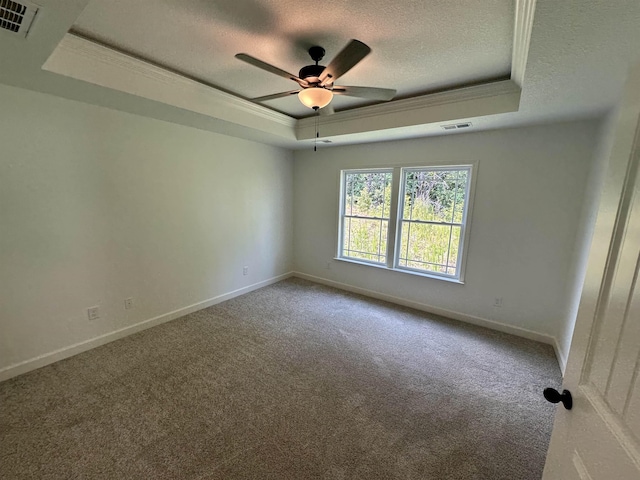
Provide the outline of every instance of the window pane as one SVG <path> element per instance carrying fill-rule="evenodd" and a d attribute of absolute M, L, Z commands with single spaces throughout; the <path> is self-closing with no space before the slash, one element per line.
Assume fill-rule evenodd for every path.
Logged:
<path fill-rule="evenodd" d="M 344 209 L 345 215 L 352 215 L 352 209 L 354 197 L 354 175 L 350 174 L 345 174 L 344 195 Z"/>
<path fill-rule="evenodd" d="M 457 271 L 456 269 L 458 257 L 461 231 L 461 227 L 453 226 L 451 230 L 451 242 L 450 246 L 448 264 L 448 268 L 446 273 L 452 275 L 456 275 Z"/>
<path fill-rule="evenodd" d="M 389 214 L 390 195 L 391 185 L 391 172 L 383 173 L 347 173 L 345 176 L 345 215 L 351 215 L 381 218 L 380 217 L 388 218 Z"/>
<path fill-rule="evenodd" d="M 354 214 L 352 209 L 356 206 L 356 202 L 361 193 L 364 183 L 361 174 L 345 174 L 345 192 L 346 196 L 345 203 L 345 214 L 350 215 Z"/>
<path fill-rule="evenodd" d="M 383 218 L 389 218 L 390 216 L 391 197 L 392 177 L 392 173 L 387 173 L 384 180 L 384 193 L 383 214 Z"/>
<path fill-rule="evenodd" d="M 388 221 L 384 220 L 372 220 L 353 218 L 345 219 L 343 246 L 343 256 L 377 262 L 386 263 L 387 234 L 388 228 Z"/>
<path fill-rule="evenodd" d="M 453 170 L 424 170 L 422 171 L 410 171 L 406 173 L 405 182 L 405 194 L 403 210 L 403 219 L 407 219 L 436 222 L 452 222 L 455 207 L 456 212 L 463 212 L 463 208 L 457 209 L 456 198 L 461 190 L 459 183 L 459 174 L 463 171 Z"/>
<path fill-rule="evenodd" d="M 448 225 L 439 225 L 412 223 L 403 221 L 401 226 L 402 230 L 401 243 L 399 255 L 399 264 L 402 266 L 440 273 L 444 273 L 455 274 L 455 261 L 453 264 L 453 272 L 450 266 L 447 272 L 447 263 L 449 255 L 449 244 L 452 227 Z"/>
<path fill-rule="evenodd" d="M 462 170 L 458 172 L 458 177 L 457 186 L 455 194 L 456 195 L 455 202 L 455 210 L 453 216 L 453 223 L 462 223 L 465 208 L 466 200 L 466 194 L 468 179 L 468 170 Z"/>

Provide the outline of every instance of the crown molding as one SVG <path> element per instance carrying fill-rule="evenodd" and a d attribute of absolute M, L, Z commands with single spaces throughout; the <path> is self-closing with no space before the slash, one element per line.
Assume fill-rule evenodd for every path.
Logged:
<path fill-rule="evenodd" d="M 536 0 L 516 0 L 514 34 L 512 56 L 511 79 L 521 86 L 523 85 L 525 72 L 529 49 L 535 10 L 536 4 Z"/>
<path fill-rule="evenodd" d="M 183 109 L 241 127 L 246 127 L 293 142 L 315 138 L 316 117 L 297 119 L 217 89 L 211 86 L 73 33 L 67 33 L 43 66 L 44 70 Z M 431 124 L 518 111 L 523 79 L 536 0 L 517 0 L 515 22 L 511 80 L 507 80 L 483 84 L 344 111 L 328 116 L 321 116 L 318 121 L 322 137 L 340 136 Z"/>
<path fill-rule="evenodd" d="M 297 122 L 294 118 L 248 101 L 142 60 L 74 34 L 67 33 L 42 68 L 48 71 L 163 103 L 194 112 L 289 139 L 294 139 L 294 129 Z"/>
<path fill-rule="evenodd" d="M 336 113 L 330 116 L 310 117 L 299 120 L 296 127 L 296 136 L 298 140 L 311 139 L 315 137 L 316 120 L 321 137 L 336 136 L 443 122 L 518 111 L 521 92 L 520 87 L 510 79 L 458 89 L 389 102 Z"/>

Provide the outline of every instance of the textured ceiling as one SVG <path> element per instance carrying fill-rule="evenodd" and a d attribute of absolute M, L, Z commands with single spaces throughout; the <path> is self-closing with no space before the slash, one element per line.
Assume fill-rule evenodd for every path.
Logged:
<path fill-rule="evenodd" d="M 422 123 L 407 127 L 364 130 L 360 133 L 338 134 L 331 139 L 335 145 L 441 135 L 467 134 L 484 130 L 598 117 L 618 103 L 629 65 L 640 63 L 640 0 L 536 0 L 531 35 L 518 112 L 454 118 L 473 123 L 473 129 L 445 133 L 440 126 L 444 118 L 427 116 Z M 266 121 L 247 110 L 228 109 L 218 115 L 201 114 L 173 104 L 131 93 L 97 82 L 82 81 L 82 75 L 73 76 L 87 66 L 86 52 L 77 52 L 84 60 L 68 64 L 57 74 L 44 68 L 50 58 L 55 57 L 73 24 L 102 3 L 90 5 L 89 0 L 37 0 L 42 8 L 27 38 L 0 30 L 0 83 L 41 92 L 161 120 L 287 148 L 309 148 L 309 142 L 297 140 L 294 131 L 283 124 Z M 350 37 L 360 38 L 370 44 L 375 50 L 363 63 L 344 76 L 345 84 L 374 85 L 375 78 L 356 79 L 360 67 L 380 56 L 390 38 L 372 41 L 361 32 L 372 30 L 366 18 L 355 22 L 348 29 L 342 29 L 334 49 L 340 49 Z M 288 60 L 280 61 L 280 50 L 269 57 L 267 45 L 272 36 L 261 33 L 266 42 L 250 45 L 246 42 L 236 50 L 237 39 L 231 42 L 230 55 L 243 50 L 288 69 L 296 69 L 305 58 L 304 47 L 298 51 L 281 39 L 276 45 L 285 45 Z M 271 89 L 282 83 L 278 90 L 290 89 L 288 82 L 237 61 L 232 57 L 227 59 L 230 68 L 239 69 L 259 84 L 268 81 Z M 133 0 L 129 3 L 112 0 L 126 15 L 125 19 L 140 30 L 143 23 L 150 29 L 155 24 L 136 8 L 143 0 Z M 486 2 L 469 2 L 470 8 L 462 9 L 457 0 L 450 10 L 465 19 L 464 13 L 480 20 Z M 96 56 L 100 74 L 112 80 L 119 78 L 119 73 Z M 155 26 L 169 42 L 163 48 L 169 53 L 175 51 L 170 43 L 176 39 L 169 26 Z M 418 62 L 407 65 L 407 69 L 433 65 L 434 61 L 420 58 Z M 216 95 L 210 92 L 194 100 L 215 104 Z M 447 22 L 454 23 L 455 17 L 451 14 L 433 20 L 444 27 Z M 484 18 L 478 23 L 490 30 L 497 24 L 493 18 Z M 456 56 L 441 54 L 439 58 L 464 65 Z M 392 63 L 406 51 L 386 52 Z M 440 73 L 440 68 L 426 68 L 423 78 Z M 435 3 L 415 2 L 412 8 L 432 8 Z M 389 116 L 396 117 L 402 113 L 377 115 L 383 125 Z M 341 123 L 340 114 L 319 120 Z M 193 94 L 189 89 L 172 92 L 187 97 Z M 208 56 L 219 57 L 220 47 L 212 48 Z M 421 54 L 434 54 L 434 48 L 426 49 L 426 39 Z M 394 30 L 399 35 L 409 26 L 401 25 Z M 392 102 L 386 110 L 396 111 L 397 102 Z M 395 10 L 397 3 L 377 8 Z M 166 5 L 165 0 L 156 0 L 156 8 Z M 128 78 L 141 72 L 127 69 Z M 193 43 L 194 51 L 207 43 Z M 419 84 L 429 87 L 429 81 L 424 79 Z M 331 58 L 334 47 L 327 46 Z M 448 44 L 456 44 L 455 38 L 450 38 Z M 423 35 L 431 32 L 424 26 Z M 133 81 L 134 89 L 142 88 Z"/>
<path fill-rule="evenodd" d="M 305 50 L 316 43 L 326 49 L 325 65 L 353 37 L 372 47 L 373 52 L 335 84 L 392 88 L 399 90 L 396 98 L 410 97 L 442 89 L 506 77 L 510 74 L 515 0 L 467 0 L 445 1 L 385 0 L 327 1 L 314 4 L 291 0 L 92 0 L 74 24 L 73 31 L 245 98 L 249 98 L 296 89 L 295 83 L 250 66 L 234 58 L 235 53 L 246 53 L 295 74 L 302 66 L 313 63 Z M 297 117 L 311 113 L 293 96 L 268 102 L 270 107 Z M 369 104 L 365 100 L 339 96 L 332 103 L 336 110 Z"/>

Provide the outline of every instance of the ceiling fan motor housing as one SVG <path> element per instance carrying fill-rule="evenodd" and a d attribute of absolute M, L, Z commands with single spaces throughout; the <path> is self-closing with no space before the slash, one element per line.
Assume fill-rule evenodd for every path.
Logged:
<path fill-rule="evenodd" d="M 322 72 L 325 68 L 325 66 L 319 65 L 308 65 L 299 70 L 299 78 L 304 79 L 314 78 L 318 78 Z M 314 81 L 310 83 L 315 83 Z"/>
<path fill-rule="evenodd" d="M 318 46 L 313 46 L 309 48 L 308 52 L 313 61 L 317 63 L 314 65 L 309 65 L 302 68 L 299 73 L 299 78 L 307 80 L 310 84 L 315 84 L 319 83 L 319 78 L 326 66 L 318 65 L 319 61 L 324 57 L 325 53 L 325 48 Z"/>

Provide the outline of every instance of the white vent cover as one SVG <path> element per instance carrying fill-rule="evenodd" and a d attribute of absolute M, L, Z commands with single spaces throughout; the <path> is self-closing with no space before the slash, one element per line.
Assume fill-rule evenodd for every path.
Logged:
<path fill-rule="evenodd" d="M 0 30 L 4 30 L 26 36 L 38 11 L 38 7 L 27 2 L 19 2 L 8 0 L 0 0 Z"/>
<path fill-rule="evenodd" d="M 472 124 L 471 122 L 463 122 L 465 123 L 452 124 L 444 125 L 440 126 L 445 130 L 455 130 L 460 129 L 469 128 L 473 125 Z"/>

